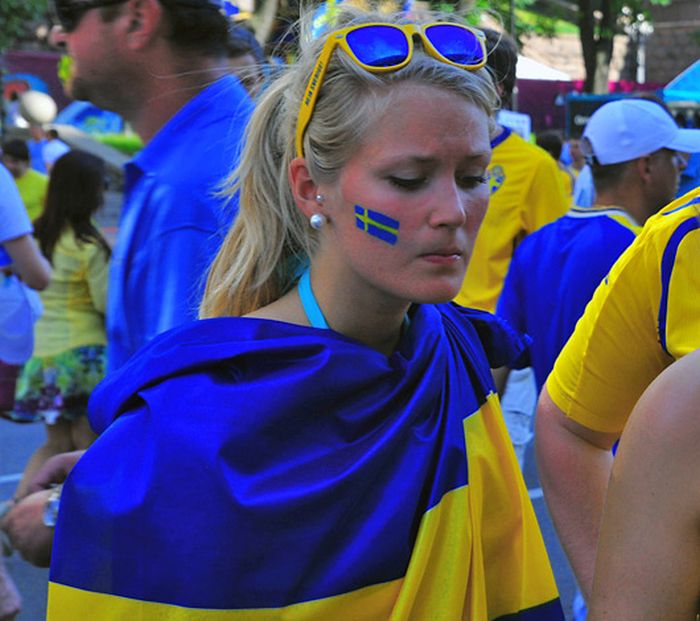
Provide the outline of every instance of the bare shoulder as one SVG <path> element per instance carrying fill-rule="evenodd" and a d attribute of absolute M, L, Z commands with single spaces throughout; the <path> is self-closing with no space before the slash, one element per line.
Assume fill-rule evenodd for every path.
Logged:
<path fill-rule="evenodd" d="M 273 302 L 245 315 L 247 318 L 265 319 L 306 326 L 310 325 L 303 311 L 296 288 Z"/>

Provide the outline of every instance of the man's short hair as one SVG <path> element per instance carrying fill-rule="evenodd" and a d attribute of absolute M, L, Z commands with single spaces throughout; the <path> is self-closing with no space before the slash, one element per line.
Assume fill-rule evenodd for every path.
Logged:
<path fill-rule="evenodd" d="M 634 160 L 608 165 L 602 165 L 598 163 L 594 162 L 590 164 L 591 172 L 595 188 L 598 193 L 612 189 L 623 183 L 627 183 L 624 178 L 626 170 L 634 161 Z"/>
<path fill-rule="evenodd" d="M 229 22 L 220 9 L 217 3 L 206 0 L 159 0 L 164 9 L 170 28 L 167 38 L 175 47 L 183 51 L 211 57 L 225 57 L 227 53 L 228 31 Z M 102 20 L 108 22 L 114 20 L 121 11 L 122 6 L 110 6 L 101 8 Z"/>
<path fill-rule="evenodd" d="M 256 62 L 262 64 L 266 62 L 265 54 L 260 44 L 256 39 L 254 34 L 246 25 L 231 23 L 229 27 L 229 34 L 227 44 L 227 55 L 231 58 L 236 58 L 250 54 L 255 58 Z"/>
<path fill-rule="evenodd" d="M 556 160 L 560 159 L 563 146 L 563 141 L 561 135 L 555 130 L 548 130 L 537 134 L 536 141 L 537 145 L 547 151 Z"/>
<path fill-rule="evenodd" d="M 185 4 L 176 0 L 160 0 L 165 9 L 171 28 L 168 38 L 176 47 L 184 51 L 191 51 L 205 56 L 220 57 L 225 57 L 227 53 L 228 33 L 228 20 L 217 7 L 210 3 L 202 3 L 196 6 L 191 3 Z"/>
<path fill-rule="evenodd" d="M 515 40 L 506 33 L 487 28 L 483 29 L 486 39 L 487 65 L 491 72 L 495 83 L 501 87 L 502 91 L 501 98 L 505 107 L 510 107 L 512 95 L 516 82 L 516 68 L 518 57 L 518 49 Z"/>
<path fill-rule="evenodd" d="M 6 141 L 2 146 L 3 155 L 7 155 L 19 160 L 24 161 L 28 163 L 30 160 L 30 155 L 28 147 L 25 141 L 18 139 L 14 139 Z"/>

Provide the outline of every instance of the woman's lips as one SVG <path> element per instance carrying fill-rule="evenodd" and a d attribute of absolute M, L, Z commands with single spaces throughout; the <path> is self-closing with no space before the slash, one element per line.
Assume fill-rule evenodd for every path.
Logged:
<path fill-rule="evenodd" d="M 433 263 L 449 265 L 460 261 L 464 254 L 458 249 L 449 248 L 449 249 L 434 251 L 436 252 L 431 252 L 421 255 L 421 258 L 429 262 Z"/>

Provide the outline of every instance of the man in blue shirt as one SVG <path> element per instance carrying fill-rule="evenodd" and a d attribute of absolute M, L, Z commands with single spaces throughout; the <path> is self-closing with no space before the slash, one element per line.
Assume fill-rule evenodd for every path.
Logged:
<path fill-rule="evenodd" d="M 61 26 L 51 34 L 55 43 L 66 47 L 74 62 L 67 89 L 72 96 L 123 115 L 147 145 L 126 167 L 125 197 L 111 266 L 107 309 L 108 369 L 118 369 L 135 352 L 156 335 L 196 317 L 206 272 L 235 214 L 237 202 L 228 203 L 216 193 L 222 181 L 236 163 L 240 141 L 253 104 L 236 78 L 228 74 L 226 62 L 228 23 L 220 11 L 222 0 L 146 0 L 140 3 L 110 1 L 77 4 L 55 3 Z"/>

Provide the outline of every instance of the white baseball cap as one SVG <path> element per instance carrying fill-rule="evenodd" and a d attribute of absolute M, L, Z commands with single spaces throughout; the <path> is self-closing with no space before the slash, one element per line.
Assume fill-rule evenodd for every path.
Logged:
<path fill-rule="evenodd" d="M 607 165 L 630 161 L 664 148 L 686 153 L 700 152 L 700 129 L 680 129 L 671 116 L 662 106 L 654 102 L 640 99 L 629 98 L 609 102 L 597 109 L 590 118 L 585 128 L 583 135 L 590 143 L 594 155 L 599 164 Z"/>

